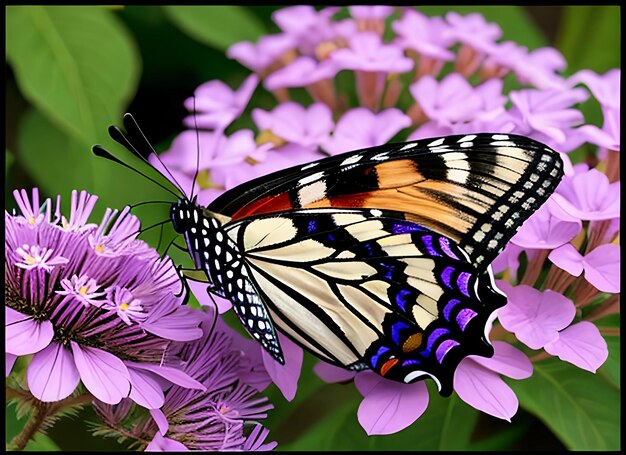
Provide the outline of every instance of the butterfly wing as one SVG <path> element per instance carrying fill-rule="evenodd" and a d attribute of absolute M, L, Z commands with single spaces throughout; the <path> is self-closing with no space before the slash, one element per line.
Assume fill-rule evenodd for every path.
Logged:
<path fill-rule="evenodd" d="M 354 370 L 370 368 L 385 377 L 404 382 L 412 382 L 425 375 L 433 378 L 444 395 L 451 394 L 454 370 L 463 357 L 473 354 L 488 356 L 493 352 L 486 336 L 496 309 L 505 304 L 505 297 L 496 290 L 491 273 L 479 271 L 470 263 L 466 254 L 454 241 L 405 218 L 401 212 L 375 210 L 323 209 L 298 210 L 250 217 L 225 225 L 226 233 L 239 247 L 251 279 L 273 322 L 280 330 L 325 361 Z"/>
<path fill-rule="evenodd" d="M 472 263 L 484 269 L 495 257 L 522 224 L 552 194 L 563 174 L 561 160 L 558 153 L 541 143 L 521 136 L 496 134 L 475 134 L 422 140 L 401 144 L 389 144 L 330 157 L 302 166 L 297 166 L 247 182 L 221 195 L 207 208 L 237 220 L 249 216 L 301 208 L 367 208 L 402 212 L 405 217 L 455 241 L 467 252 Z"/>

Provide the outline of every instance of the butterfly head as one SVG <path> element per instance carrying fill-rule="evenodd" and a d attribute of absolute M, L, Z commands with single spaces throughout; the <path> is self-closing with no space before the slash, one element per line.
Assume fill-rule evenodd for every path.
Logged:
<path fill-rule="evenodd" d="M 179 233 L 184 233 L 197 226 L 202 223 L 205 227 L 210 228 L 210 227 L 217 228 L 222 225 L 225 220 L 218 214 L 214 213 L 199 205 L 194 200 L 184 199 L 180 199 L 172 205 L 170 211 L 170 218 L 173 224 L 174 229 Z"/>

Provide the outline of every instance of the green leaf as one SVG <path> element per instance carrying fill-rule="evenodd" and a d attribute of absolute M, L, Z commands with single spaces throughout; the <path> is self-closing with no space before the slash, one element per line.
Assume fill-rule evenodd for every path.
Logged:
<path fill-rule="evenodd" d="M 257 16 L 241 6 L 164 6 L 167 15 L 179 28 L 192 37 L 209 46 L 224 50 L 234 43 L 241 41 L 255 41 L 266 32 L 264 26 Z"/>
<path fill-rule="evenodd" d="M 8 178 L 10 171 L 10 169 L 14 161 L 14 158 L 12 153 L 7 149 L 5 149 L 5 161 L 6 159 L 5 166 L 5 178 Z"/>
<path fill-rule="evenodd" d="M 123 109 L 134 93 L 137 85 L 140 66 L 138 53 L 131 37 L 113 13 L 106 8 L 91 6 L 86 7 L 64 6 L 8 6 L 6 19 L 7 57 L 14 71 L 20 90 L 25 97 L 48 117 L 54 124 L 73 137 L 89 144 L 106 136 L 107 126 L 120 118 Z"/>
<path fill-rule="evenodd" d="M 484 16 L 487 21 L 497 23 L 503 31 L 503 35 L 500 41 L 509 40 L 515 41 L 518 44 L 527 46 L 530 50 L 547 45 L 547 40 L 546 38 L 522 6 L 502 6 L 498 5 L 496 6 L 422 6 L 416 7 L 417 10 L 431 16 L 440 15 L 444 16 L 448 12 L 453 11 L 464 16 L 471 13 L 478 13 Z"/>
<path fill-rule="evenodd" d="M 56 443 L 48 436 L 44 434 L 37 433 L 32 440 L 28 442 L 24 450 L 27 451 L 60 451 L 60 449 Z"/>
<path fill-rule="evenodd" d="M 519 399 L 520 405 L 543 421 L 570 450 L 620 450 L 620 391 L 603 378 L 556 359 L 549 359 L 535 364 L 533 377 L 523 381 L 508 381 Z"/>
<path fill-rule="evenodd" d="M 106 207 L 120 208 L 128 204 L 152 200 L 172 200 L 172 196 L 164 192 L 153 183 L 118 164 L 94 156 L 89 146 L 65 134 L 50 123 L 44 115 L 34 109 L 25 114 L 18 132 L 18 159 L 38 185 L 50 196 L 60 195 L 67 208 L 72 189 L 85 190 L 97 195 L 99 199 L 91 219 L 98 222 Z M 138 212 L 145 227 L 168 218 L 167 206 L 154 204 L 153 206 L 142 207 Z M 109 139 L 105 144 L 113 153 L 122 148 Z M 117 154 L 137 168 L 140 163 L 133 162 L 128 151 L 125 155 Z M 154 241 L 158 236 L 159 232 L 157 228 L 149 233 Z"/>
<path fill-rule="evenodd" d="M 602 73 L 612 68 L 620 67 L 620 6 L 564 6 L 563 19 L 557 37 L 557 48 L 561 50 L 568 62 L 567 73 L 571 74 L 579 70 L 586 68 Z"/>

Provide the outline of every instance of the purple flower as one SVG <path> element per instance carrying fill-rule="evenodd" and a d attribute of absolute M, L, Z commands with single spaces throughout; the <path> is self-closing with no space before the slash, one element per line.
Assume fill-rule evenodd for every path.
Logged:
<path fill-rule="evenodd" d="M 175 384 L 167 390 L 161 409 L 152 411 L 149 415 L 133 415 L 132 419 L 127 418 L 132 412 L 132 407 L 125 403 L 115 406 L 97 404 L 95 408 L 107 426 L 139 441 L 152 440 L 148 447 L 153 450 L 163 449 L 216 451 L 225 450 L 241 450 L 245 448 L 255 448 L 259 450 L 273 448 L 275 444 L 262 444 L 268 433 L 258 424 L 258 420 L 267 417 L 267 411 L 273 407 L 265 397 L 258 396 L 256 389 L 242 381 L 240 365 L 241 351 L 234 347 L 228 332 L 222 331 L 222 321 L 212 329 L 211 315 L 205 314 L 201 316 L 202 338 L 191 342 L 176 342 L 171 344 L 163 360 L 166 365 L 178 365 L 186 375 L 196 378 L 204 387 L 204 391 L 190 390 Z M 256 422 L 255 429 L 247 438 L 244 433 L 244 425 Z"/>
<path fill-rule="evenodd" d="M 608 348 L 606 342 L 595 325 L 587 321 L 583 321 L 572 325 L 559 333 L 559 339 L 546 344 L 544 348 L 550 354 L 575 365 L 582 369 L 595 373 L 598 368 L 605 362 L 608 357 Z"/>
<path fill-rule="evenodd" d="M 296 87 L 305 87 L 327 79 L 332 79 L 339 70 L 339 69 L 333 60 L 326 60 L 319 62 L 310 57 L 303 56 L 298 58 L 283 68 L 274 72 L 265 79 L 264 84 L 265 88 L 269 90 L 275 90 L 283 88 Z"/>
<path fill-rule="evenodd" d="M 330 54 L 330 60 L 336 63 L 339 68 L 357 71 L 395 73 L 403 73 L 409 71 L 413 68 L 413 61 L 404 56 L 401 48 L 391 44 L 384 44 L 381 39 L 376 33 L 370 32 L 361 32 L 351 37 L 349 41 L 349 48 L 341 48 L 336 50 Z"/>
<path fill-rule="evenodd" d="M 499 310 L 498 317 L 502 325 L 507 331 L 515 333 L 516 338 L 532 349 L 539 349 L 549 343 L 558 339 L 560 331 L 569 325 L 574 318 L 576 311 L 573 302 L 560 294 L 550 290 L 542 292 L 529 286 L 521 285 L 513 287 L 508 282 L 498 281 L 498 286 L 508 297 L 508 304 Z"/>
<path fill-rule="evenodd" d="M 311 5 L 299 5 L 281 9 L 276 11 L 272 14 L 272 19 L 286 34 L 291 36 L 296 40 L 298 49 L 302 55 L 312 56 L 315 52 L 316 46 L 320 43 L 326 41 L 331 41 L 338 37 L 341 31 L 337 23 L 333 23 L 330 19 L 339 9 L 336 7 L 327 7 L 317 12 Z M 350 28 L 349 32 L 353 32 L 354 28 Z"/>
<path fill-rule="evenodd" d="M 620 110 L 620 89 L 621 69 L 612 69 L 601 75 L 589 70 L 582 70 L 574 74 L 568 79 L 568 83 L 572 86 L 581 83 L 585 84 L 591 91 L 593 95 L 598 101 L 603 108 L 615 109 Z"/>
<path fill-rule="evenodd" d="M 288 401 L 292 401 L 295 396 L 297 388 L 297 383 L 300 375 L 303 359 L 303 352 L 302 348 L 280 333 L 278 335 L 285 360 L 285 364 L 281 365 L 263 350 L 263 361 L 267 372 L 272 380 L 281 391 L 283 395 Z"/>
<path fill-rule="evenodd" d="M 621 111 L 619 108 L 615 109 L 611 108 L 603 108 L 603 115 L 604 121 L 602 129 L 601 129 L 594 125 L 584 125 L 579 128 L 578 129 L 588 142 L 592 143 L 609 150 L 620 151 L 621 140 L 620 133 L 620 123 Z"/>
<path fill-rule="evenodd" d="M 501 95 L 503 81 L 495 79 L 487 81 L 475 88 L 470 85 L 464 77 L 457 73 L 450 73 L 440 82 L 431 76 L 424 76 L 410 86 L 410 90 L 419 107 L 428 119 L 432 120 L 443 126 L 449 126 L 455 123 L 492 119 L 504 113 L 504 105 L 506 98 Z"/>
<path fill-rule="evenodd" d="M 14 190 L 13 195 L 19 208 L 23 215 L 23 216 L 16 219 L 18 222 L 30 225 L 31 226 L 38 225 L 45 221 L 50 223 L 51 217 L 51 202 L 49 199 L 40 204 L 38 191 L 35 187 L 32 191 L 32 203 L 29 201 L 28 194 L 25 189 L 19 190 Z"/>
<path fill-rule="evenodd" d="M 384 144 L 402 129 L 410 126 L 410 119 L 399 110 L 394 108 L 375 113 L 365 108 L 356 108 L 346 112 L 337 122 L 333 136 L 322 146 L 327 152 L 334 154 Z"/>
<path fill-rule="evenodd" d="M 599 290 L 603 292 L 616 293 L 620 293 L 620 249 L 619 245 L 611 244 L 600 245 L 584 256 L 581 255 L 571 244 L 567 243 L 551 252 L 548 257 L 553 263 L 573 276 L 580 276 L 584 269 L 586 280 Z"/>
<path fill-rule="evenodd" d="M 393 13 L 394 8 L 392 6 L 380 5 L 375 6 L 351 6 L 348 8 L 351 15 L 355 18 L 361 20 L 373 19 L 378 20 L 385 19 Z"/>
<path fill-rule="evenodd" d="M 487 22 L 482 15 L 475 13 L 462 16 L 455 12 L 450 12 L 446 14 L 446 20 L 451 26 L 450 30 L 456 40 L 468 45 L 478 51 L 488 51 L 490 47 L 502 34 L 500 27 L 496 24 Z"/>
<path fill-rule="evenodd" d="M 236 92 L 223 82 L 218 80 L 209 81 L 199 86 L 194 93 L 195 97 L 191 97 L 185 100 L 184 105 L 191 113 L 195 110 L 197 114 L 186 117 L 184 123 L 187 127 L 210 128 L 223 129 L 229 125 L 242 114 L 250 99 L 259 81 L 259 77 L 252 73 L 242 84 Z"/>
<path fill-rule="evenodd" d="M 429 398 L 426 384 L 422 381 L 411 384 L 405 384 L 388 380 L 372 372 L 367 371 L 356 374 L 355 384 L 360 393 L 364 396 L 357 413 L 359 422 L 368 435 L 387 434 L 398 432 L 415 422 L 424 412 L 428 406 Z"/>
<path fill-rule="evenodd" d="M 138 220 L 125 210 L 113 223 L 113 212 L 108 210 L 100 226 L 86 224 L 94 197 L 84 193 L 74 199 L 70 222 L 62 223 L 60 216 L 53 220 L 46 218 L 38 224 L 28 222 L 38 204 L 38 191 L 34 189 L 34 205 L 21 193 L 22 216 L 5 214 L 5 275 L 6 353 L 16 356 L 33 354 L 27 373 L 27 383 L 32 394 L 38 399 L 48 402 L 61 400 L 72 393 L 80 381 L 98 400 L 115 404 L 127 396 L 146 407 L 160 407 L 163 387 L 172 382 L 184 387 L 201 388 L 200 384 L 186 375 L 172 376 L 169 370 L 159 364 L 172 340 L 193 340 L 202 334 L 189 307 L 183 307 L 184 289 L 171 260 L 160 258 L 158 253 L 137 238 Z M 113 310 L 111 296 L 118 305 Z"/>
<path fill-rule="evenodd" d="M 557 150 L 566 152 L 580 145 L 582 140 L 574 144 L 568 144 L 567 140 L 573 131 L 573 127 L 582 123 L 584 119 L 580 111 L 571 107 L 575 104 L 588 99 L 588 94 L 582 89 L 565 90 L 551 89 L 535 90 L 531 89 L 512 91 L 509 95 L 513 106 L 509 112 L 515 116 L 519 134 L 529 135 L 541 141 L 559 144 Z"/>
<path fill-rule="evenodd" d="M 461 399 L 475 408 L 493 416 L 509 421 L 516 414 L 518 407 L 518 400 L 512 389 L 500 378 L 500 374 L 516 379 L 524 379 L 530 377 L 533 371 L 532 363 L 522 352 L 507 343 L 499 341 L 493 341 L 494 355 L 491 359 L 478 356 L 470 356 L 461 361 L 455 373 L 454 382 L 454 389 Z"/>
<path fill-rule="evenodd" d="M 585 172 L 580 172 L 568 178 L 564 178 L 557 188 L 555 193 L 551 197 L 568 215 L 582 220 L 606 220 L 620 217 L 620 182 L 609 183 L 607 176 L 595 169 L 591 169 Z"/>
<path fill-rule="evenodd" d="M 236 43 L 229 47 L 226 55 L 230 58 L 236 60 L 256 73 L 260 73 L 264 72 L 275 62 L 282 56 L 290 50 L 296 47 L 297 40 L 294 36 L 286 34 L 274 34 L 261 37 L 256 44 L 246 41 Z"/>
<path fill-rule="evenodd" d="M 286 102 L 277 106 L 270 112 L 260 109 L 253 109 L 252 117 L 260 131 L 268 130 L 285 141 L 309 149 L 316 149 L 320 145 L 327 141 L 334 126 L 331 111 L 325 104 L 315 103 L 306 108 L 296 102 Z"/>
<path fill-rule="evenodd" d="M 549 202 L 543 205 L 529 218 L 524 223 L 511 240 L 515 244 L 523 248 L 540 249 L 553 249 L 565 244 L 574 238 L 582 229 L 582 224 L 580 220 L 567 221 L 560 218 L 551 208 L 557 204 L 550 200 Z"/>
<path fill-rule="evenodd" d="M 450 26 L 444 22 L 442 18 L 438 17 L 430 18 L 421 13 L 412 9 L 407 9 L 399 20 L 392 22 L 392 29 L 396 34 L 395 43 L 404 49 L 411 49 L 417 52 L 421 55 L 444 61 L 454 60 L 455 54 L 447 49 L 453 44 L 455 39 L 450 30 Z"/>

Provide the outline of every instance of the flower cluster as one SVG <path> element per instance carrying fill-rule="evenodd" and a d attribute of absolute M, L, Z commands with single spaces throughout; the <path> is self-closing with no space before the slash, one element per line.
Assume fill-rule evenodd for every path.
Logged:
<path fill-rule="evenodd" d="M 264 443 L 269 431 L 257 422 L 266 417 L 266 412 L 274 407 L 263 397 L 256 397 L 257 393 L 268 385 L 267 375 L 259 368 L 260 356 L 246 354 L 251 340 L 246 340 L 219 321 L 217 326 L 209 315 L 203 315 L 201 327 L 203 334 L 200 339 L 190 342 L 173 342 L 164 360 L 167 365 L 171 359 L 177 364 L 182 363 L 182 372 L 197 379 L 206 388 L 202 393 L 175 385 L 165 391 L 165 400 L 161 409 L 138 413 L 131 401 L 127 399 L 116 405 L 98 404 L 95 409 L 110 430 L 99 430 L 104 434 L 119 436 L 135 440 L 147 451 L 159 451 L 202 450 L 207 451 L 236 450 L 271 450 L 276 446 L 276 442 Z"/>
<path fill-rule="evenodd" d="M 236 91 L 216 80 L 202 84 L 184 105 L 195 112 L 184 121 L 187 126 L 203 128 L 198 134 L 193 128 L 180 134 L 161 158 L 204 204 L 237 184 L 275 170 L 346 151 L 379 145 L 387 142 L 444 135 L 489 132 L 514 133 L 538 139 L 561 153 L 567 175 L 550 200 L 525 224 L 493 266 L 506 278 L 499 283 L 511 302 L 500 313 L 501 324 L 491 332 L 496 355 L 491 359 L 469 357 L 460 364 L 455 377 L 455 389 L 461 398 L 482 411 L 508 420 L 517 412 L 518 400 L 499 375 L 522 379 L 532 375 L 532 363 L 524 352 L 498 339 L 511 332 L 529 349 L 539 349 L 593 372 L 607 359 L 607 346 L 592 320 L 619 309 L 619 255 L 616 240 L 619 224 L 619 69 L 600 75 L 586 69 L 568 78 L 561 75 L 567 63 L 558 50 L 548 47 L 531 50 L 510 41 L 503 41 L 500 27 L 477 14 L 461 15 L 451 12 L 444 17 L 427 17 L 414 9 L 385 6 L 348 7 L 351 17 L 337 20 L 338 7 L 316 9 L 310 6 L 293 6 L 276 11 L 272 17 L 282 32 L 232 46 L 227 53 L 253 72 Z M 355 384 L 364 397 L 358 418 L 369 434 L 396 432 L 412 423 L 427 408 L 428 396 L 424 384 L 398 385 L 364 372 L 356 375 Z M 250 114 L 257 130 L 233 129 L 232 122 L 243 113 L 259 84 L 275 95 L 278 104 L 270 110 L 252 108 Z M 267 366 L 274 381 L 282 381 L 281 390 L 289 397 L 294 393 L 302 359 L 296 347 L 289 346 L 294 360 L 282 369 Z M 592 97 L 600 104 L 605 124 L 588 126 L 578 106 Z M 324 379 L 346 381 L 355 374 L 321 364 L 316 370 Z M 573 166 L 568 154 L 581 147 L 599 150 L 589 160 L 592 167 L 582 164 Z M 399 410 L 381 418 L 380 407 L 403 395 Z M 200 172 L 194 182 L 198 135 L 200 148 Z M 523 276 L 517 277 L 520 254 L 527 258 Z M 504 78 L 515 88 L 505 92 Z"/>
<path fill-rule="evenodd" d="M 10 375 L 17 357 L 32 356 L 26 370 L 27 391 L 20 390 L 23 382 L 17 377 L 15 395 L 25 397 L 28 393 L 40 403 L 58 403 L 86 388 L 86 399 L 99 409 L 137 409 L 151 416 L 146 428 L 157 425 L 159 430 L 151 433 L 157 446 L 168 431 L 172 438 L 193 430 L 195 413 L 210 401 L 214 406 L 215 421 L 194 433 L 200 447 L 238 448 L 272 448 L 262 443 L 268 433 L 258 422 L 272 406 L 255 395 L 269 384 L 260 356 L 245 355 L 249 348 L 244 340 L 236 343 L 236 333 L 209 336 L 206 324 L 201 325 L 205 312 L 185 305 L 187 292 L 171 259 L 162 257 L 138 237 L 139 221 L 127 207 L 121 211 L 107 209 L 100 224 L 87 223 L 98 197 L 73 190 L 69 219 L 61 214 L 59 196 L 54 212 L 51 198 L 40 204 L 39 193 L 35 187 L 30 198 L 25 190 L 13 191 L 20 213 L 5 213 L 5 294 L 6 376 Z M 251 421 L 255 425 L 250 436 L 244 436 L 243 429 Z M 204 430 L 212 442 L 200 441 Z M 203 400 L 197 409 L 189 405 Z"/>

